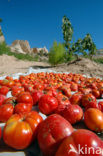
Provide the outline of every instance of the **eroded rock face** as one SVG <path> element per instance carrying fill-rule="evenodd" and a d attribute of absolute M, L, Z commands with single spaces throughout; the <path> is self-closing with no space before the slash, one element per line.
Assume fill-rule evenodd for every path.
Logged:
<path fill-rule="evenodd" d="M 0 28 L 0 43 L 5 42 L 5 40 L 4 36 L 2 32 L 1 25 Z"/>
<path fill-rule="evenodd" d="M 28 41 L 24 40 L 26 41 L 22 40 L 17 40 L 13 41 L 13 42 L 11 46 L 11 50 L 14 51 L 21 53 L 31 53 L 31 49 Z"/>
<path fill-rule="evenodd" d="M 33 55 L 38 54 L 41 52 L 44 54 L 47 54 L 48 52 L 47 48 L 46 47 L 42 48 L 30 48 L 29 42 L 27 40 L 23 41 L 25 40 L 16 40 L 14 41 L 13 41 L 12 45 L 10 47 L 12 52 L 24 53 L 24 54 L 28 53 L 31 54 L 35 54 Z"/>

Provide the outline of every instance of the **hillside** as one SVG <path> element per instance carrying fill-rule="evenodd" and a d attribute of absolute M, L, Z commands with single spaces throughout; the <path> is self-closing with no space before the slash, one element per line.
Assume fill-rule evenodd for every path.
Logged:
<path fill-rule="evenodd" d="M 0 56 L 0 76 L 4 75 L 15 74 L 13 73 L 23 72 L 23 73 L 27 72 L 30 67 L 32 67 L 34 69 L 51 69 L 58 72 L 70 72 L 75 73 L 84 74 L 88 76 L 94 77 L 94 76 L 103 78 L 103 65 L 101 64 L 97 64 L 97 63 L 92 61 L 88 59 L 84 59 L 84 58 L 79 61 L 75 62 L 72 62 L 68 64 L 65 63 L 57 66 L 58 67 L 53 67 L 48 64 L 49 63 L 42 62 L 26 61 L 16 59 L 14 56 L 13 56 L 4 55 Z"/>

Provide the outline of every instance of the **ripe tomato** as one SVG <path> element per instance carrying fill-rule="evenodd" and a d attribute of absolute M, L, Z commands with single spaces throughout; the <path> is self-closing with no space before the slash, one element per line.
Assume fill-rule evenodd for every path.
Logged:
<path fill-rule="evenodd" d="M 82 100 L 82 105 L 87 108 L 98 108 L 97 100 L 96 100 L 95 96 L 94 96 L 91 94 L 85 94 L 87 95 L 83 95 Z"/>
<path fill-rule="evenodd" d="M 0 94 L 0 106 L 1 106 L 6 98 L 4 95 Z"/>
<path fill-rule="evenodd" d="M 31 111 L 32 107 L 32 105 L 31 104 L 19 103 L 17 104 L 16 105 L 14 109 L 14 112 L 18 114 L 22 114 L 29 113 Z"/>
<path fill-rule="evenodd" d="M 16 97 L 22 92 L 24 91 L 24 90 L 23 86 L 22 88 L 17 86 L 14 86 L 10 89 L 12 90 L 11 94 Z"/>
<path fill-rule="evenodd" d="M 0 86 L 0 94 L 2 94 L 6 96 L 9 91 L 9 88 L 5 86 Z"/>
<path fill-rule="evenodd" d="M 31 94 L 31 95 L 33 99 L 33 105 L 36 105 L 43 94 L 43 92 L 38 90 L 34 90 Z"/>
<path fill-rule="evenodd" d="M 66 119 L 72 124 L 74 124 L 82 120 L 83 116 L 83 111 L 79 105 L 68 105 L 62 112 L 62 116 Z"/>
<path fill-rule="evenodd" d="M 103 101 L 99 101 L 98 103 L 99 109 L 102 113 L 103 111 Z"/>
<path fill-rule="evenodd" d="M 83 95 L 81 92 L 76 92 L 78 93 L 73 94 L 70 99 L 69 99 L 72 105 L 80 105 L 81 104 L 81 100 Z"/>
<path fill-rule="evenodd" d="M 12 104 L 3 104 L 5 105 L 1 105 L 0 108 L 0 122 L 5 122 L 12 116 L 14 109 Z"/>
<path fill-rule="evenodd" d="M 40 148 L 45 156 L 53 156 L 55 153 L 58 147 L 63 139 L 68 136 L 73 132 L 73 128 L 69 122 L 59 115 L 55 114 L 54 114 L 52 115 L 51 115 L 40 124 L 38 131 L 38 141 Z"/>
<path fill-rule="evenodd" d="M 85 156 L 83 155 L 88 156 L 102 156 L 103 154 L 102 155 L 103 147 L 103 143 L 101 139 L 94 133 L 88 130 L 83 129 L 79 129 L 81 130 L 74 131 L 71 135 L 64 139 L 57 151 L 55 156 Z M 99 154 L 98 150 L 99 148 L 101 152 Z"/>
<path fill-rule="evenodd" d="M 42 120 L 42 118 L 37 112 L 33 111 L 31 112 L 30 112 L 24 116 L 23 116 L 19 114 L 15 114 L 12 116 L 11 117 L 7 122 L 4 128 L 3 135 L 3 139 L 6 144 L 11 147 L 17 149 L 24 149 L 29 146 L 33 139 L 37 133 L 37 129 L 39 124 Z"/>
<path fill-rule="evenodd" d="M 17 102 L 20 103 L 29 103 L 30 105 L 30 102 L 33 106 L 33 99 L 29 92 L 22 92 L 18 95 L 17 100 Z"/>
<path fill-rule="evenodd" d="M 87 110 L 86 111 L 84 115 L 84 121 L 86 125 L 89 129 L 94 131 L 97 132 L 102 132 L 103 130 L 103 113 L 99 110 L 94 108 L 90 108 Z"/>
<path fill-rule="evenodd" d="M 5 104 L 12 104 L 14 107 L 17 103 L 17 98 L 15 97 L 8 97 L 10 98 L 6 98 L 3 102 L 3 106 Z"/>
<path fill-rule="evenodd" d="M 56 98 L 52 96 L 47 95 L 43 95 L 40 99 L 38 104 L 39 108 L 40 111 L 44 114 L 48 115 L 54 112 L 58 106 L 58 102 Z"/>
<path fill-rule="evenodd" d="M 100 91 L 96 89 L 92 89 L 92 93 L 96 98 L 100 98 Z"/>

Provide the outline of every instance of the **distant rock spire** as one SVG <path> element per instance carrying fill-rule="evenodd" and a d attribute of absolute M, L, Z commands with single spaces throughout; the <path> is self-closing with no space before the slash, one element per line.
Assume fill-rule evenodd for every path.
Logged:
<path fill-rule="evenodd" d="M 5 42 L 5 41 L 4 34 L 3 36 L 1 25 L 0 28 L 0 43 Z"/>

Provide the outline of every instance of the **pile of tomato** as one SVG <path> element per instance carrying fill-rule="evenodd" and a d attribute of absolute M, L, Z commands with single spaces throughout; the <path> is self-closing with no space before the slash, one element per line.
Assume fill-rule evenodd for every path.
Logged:
<path fill-rule="evenodd" d="M 88 148 L 92 146 L 93 150 L 91 150 L 84 155 L 89 156 L 95 155 L 103 156 L 103 141 L 98 137 L 96 133 L 102 133 L 103 131 L 103 80 L 96 78 L 87 78 L 82 75 L 69 73 L 70 74 L 62 73 L 46 73 L 42 72 L 40 73 L 33 73 L 24 76 L 20 75 L 18 79 L 14 79 L 8 76 L 4 79 L 0 81 L 0 122 L 5 124 L 2 134 L 0 128 L 0 136 L 2 137 L 5 144 L 17 150 L 22 150 L 26 148 L 33 142 L 37 139 L 40 148 L 44 156 L 83 156 L 86 148 L 82 148 L 82 152 L 78 154 L 78 145 Z M 78 130 L 74 128 L 77 123 L 84 123 L 87 129 L 78 129 Z M 39 112 L 46 115 L 46 120 L 43 119 Z M 11 92 L 12 97 L 6 97 Z M 102 152 L 98 151 L 97 153 L 98 147 Z M 97 99 L 101 99 L 99 103 Z M 75 150 L 70 150 L 71 148 Z"/>

